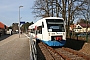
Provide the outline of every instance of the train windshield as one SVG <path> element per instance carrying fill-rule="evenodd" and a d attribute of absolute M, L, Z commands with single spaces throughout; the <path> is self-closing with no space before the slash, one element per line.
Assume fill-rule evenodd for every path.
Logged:
<path fill-rule="evenodd" d="M 64 21 L 60 19 L 46 19 L 48 31 L 51 32 L 65 32 L 64 25 Z"/>

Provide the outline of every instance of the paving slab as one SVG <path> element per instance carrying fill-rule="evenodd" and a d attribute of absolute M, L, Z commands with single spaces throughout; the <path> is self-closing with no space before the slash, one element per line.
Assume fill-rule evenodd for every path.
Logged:
<path fill-rule="evenodd" d="M 15 35 L 12 35 L 9 37 L 5 39 L 0 41 L 0 60 L 30 60 L 30 53 L 29 40 L 24 34 L 20 35 L 20 39 L 18 34 L 13 34 Z"/>

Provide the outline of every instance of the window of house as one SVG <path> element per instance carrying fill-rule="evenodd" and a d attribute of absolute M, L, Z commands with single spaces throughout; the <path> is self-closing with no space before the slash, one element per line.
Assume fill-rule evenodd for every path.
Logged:
<path fill-rule="evenodd" d="M 79 25 L 78 28 L 78 29 L 82 29 Z"/>

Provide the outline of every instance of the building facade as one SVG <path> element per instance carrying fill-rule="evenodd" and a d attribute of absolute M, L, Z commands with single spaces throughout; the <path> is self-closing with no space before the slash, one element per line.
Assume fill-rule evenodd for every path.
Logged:
<path fill-rule="evenodd" d="M 3 35 L 5 35 L 8 27 L 4 24 L 1 22 L 0 23 L 0 36 Z"/>
<path fill-rule="evenodd" d="M 74 25 L 70 25 L 70 30 L 76 32 L 76 33 L 85 32 L 90 32 L 90 24 L 86 25 L 88 24 L 78 24 Z"/>

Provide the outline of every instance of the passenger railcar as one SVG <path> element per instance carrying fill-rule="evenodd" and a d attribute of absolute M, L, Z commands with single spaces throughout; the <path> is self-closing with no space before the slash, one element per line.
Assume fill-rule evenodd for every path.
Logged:
<path fill-rule="evenodd" d="M 34 33 L 36 34 L 32 36 L 36 37 L 36 40 L 40 40 L 46 44 L 50 46 L 63 46 L 65 44 L 66 40 L 66 34 L 65 21 L 63 18 L 55 17 L 46 17 L 48 18 L 44 18 L 40 20 L 39 20 L 35 23 L 33 25 L 29 26 L 29 30 L 30 28 L 31 30 L 32 35 Z"/>

